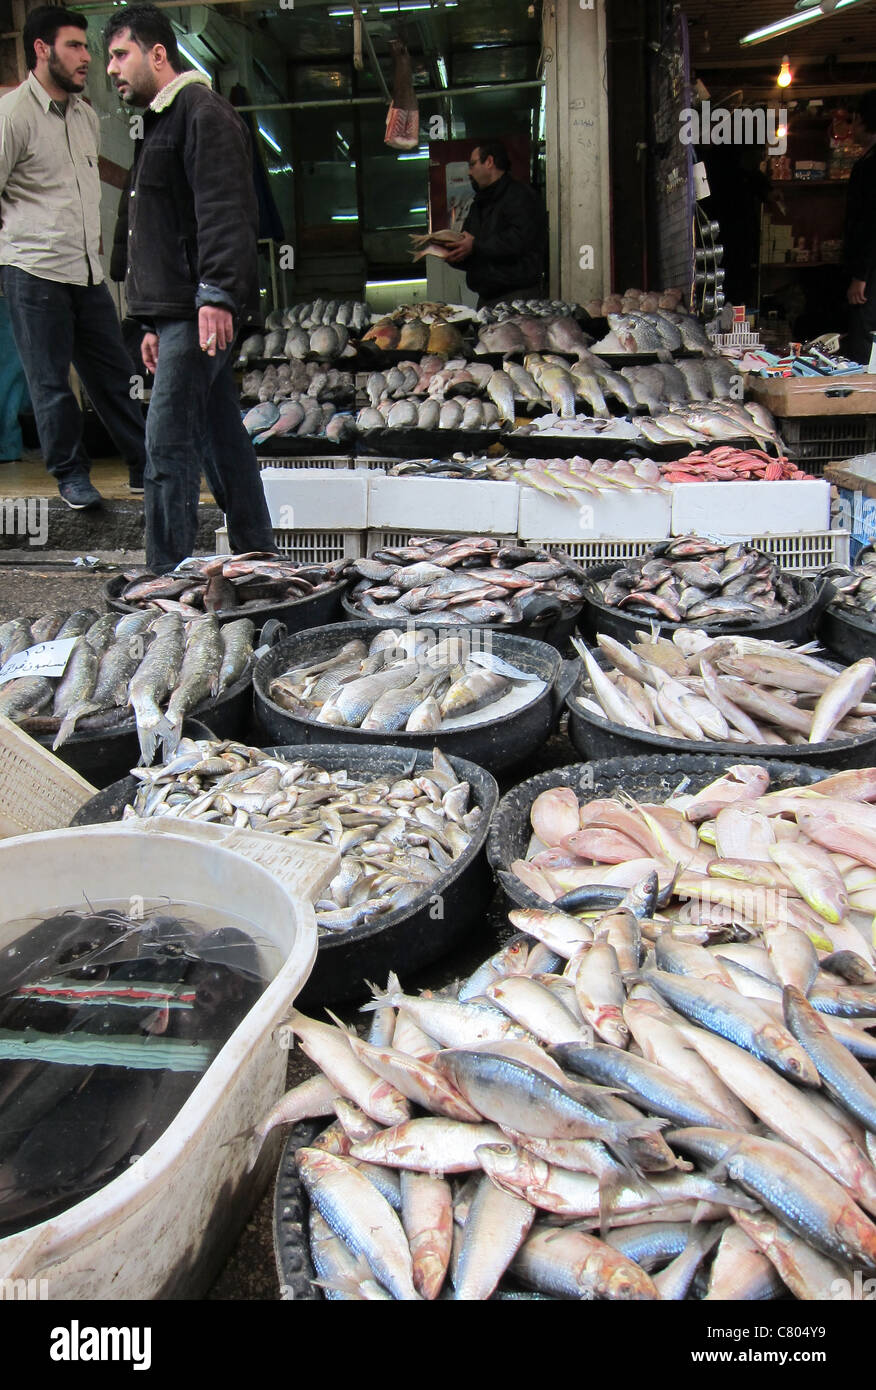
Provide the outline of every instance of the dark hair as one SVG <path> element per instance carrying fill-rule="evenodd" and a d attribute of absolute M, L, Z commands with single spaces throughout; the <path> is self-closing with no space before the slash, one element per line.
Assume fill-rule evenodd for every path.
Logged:
<path fill-rule="evenodd" d="M 87 19 L 82 15 L 54 5 L 43 5 L 27 14 L 22 35 L 27 67 L 33 72 L 36 65 L 35 40 L 39 40 L 53 46 L 59 30 L 63 27 L 74 27 L 87 31 Z"/>
<path fill-rule="evenodd" d="M 492 157 L 496 168 L 506 172 L 510 169 L 511 162 L 505 145 L 500 140 L 487 140 L 474 147 L 478 149 L 481 162 L 485 162 L 487 158 Z"/>
<path fill-rule="evenodd" d="M 862 123 L 868 132 L 876 132 L 876 90 L 871 90 L 860 97 L 857 104 L 857 113 Z"/>
<path fill-rule="evenodd" d="M 115 10 L 103 30 L 103 39 L 107 48 L 115 35 L 128 30 L 132 38 L 144 53 L 160 43 L 165 48 L 169 64 L 177 74 L 182 71 L 182 63 L 174 30 L 165 12 L 150 4 L 134 4 Z"/>

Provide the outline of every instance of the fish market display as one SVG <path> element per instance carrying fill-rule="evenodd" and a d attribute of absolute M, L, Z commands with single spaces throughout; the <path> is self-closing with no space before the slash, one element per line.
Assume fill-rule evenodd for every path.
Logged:
<path fill-rule="evenodd" d="M 80 636 L 74 632 L 84 620 L 73 614 L 55 636 L 78 636 L 61 677 L 17 677 L 0 684 L 0 713 L 34 734 L 55 734 L 53 748 L 61 747 L 74 732 L 95 733 L 118 729 L 135 718 L 143 761 L 151 762 L 160 741 L 168 754 L 176 747 L 185 717 L 210 697 L 214 698 L 242 678 L 252 658 L 253 624 L 246 617 L 220 627 L 214 614 L 198 617 L 186 623 L 178 612 L 128 614 L 124 618 L 112 613 L 85 625 Z M 3 658 L 34 645 L 34 634 L 22 635 L 28 624 L 19 622 L 3 647 Z M 0 630 L 0 641 L 10 625 L 5 623 Z"/>
<path fill-rule="evenodd" d="M 13 938 L 0 963 L 0 1238 L 55 1216 L 126 1171 L 166 1130 L 215 1057 L 268 984 L 255 939 L 231 918 L 209 923 L 200 911 L 167 903 L 136 918 L 105 905 L 57 913 Z"/>
<path fill-rule="evenodd" d="M 273 400 L 253 406 L 243 417 L 244 426 L 256 445 L 264 444 L 268 439 L 275 439 L 279 443 L 282 439 L 294 436 L 327 438 L 339 443 L 354 437 L 358 432 L 353 416 L 330 401 L 319 403 L 313 395 L 295 393 L 288 397 L 281 397 L 278 404 Z"/>
<path fill-rule="evenodd" d="M 311 355 L 326 360 L 336 357 L 353 355 L 350 338 L 359 336 L 371 323 L 371 313 L 366 303 L 319 299 L 312 302 L 295 305 L 269 313 L 265 322 L 265 332 L 250 335 L 242 344 L 236 365 L 245 367 L 252 360 L 278 358 L 303 359 Z"/>
<path fill-rule="evenodd" d="M 143 571 L 124 575 L 129 581 L 117 596 L 120 601 L 137 608 L 177 612 L 186 617 L 200 617 L 205 612 L 224 612 L 271 604 L 277 605 L 303 599 L 325 591 L 340 579 L 343 564 L 295 564 L 270 554 L 249 553 L 233 556 L 220 555 L 183 561 L 174 571 L 159 577 Z"/>
<path fill-rule="evenodd" d="M 640 804 L 627 797 L 581 804 L 571 788 L 550 789 L 534 800 L 532 821 L 540 857 L 580 861 L 580 887 L 548 908 L 511 911 L 517 933 L 462 982 L 438 993 L 410 994 L 393 974 L 366 1008 L 368 1035 L 294 1012 L 287 1024 L 318 1074 L 286 1095 L 249 1137 L 252 1153 L 275 1126 L 325 1116 L 329 1127 L 295 1156 L 310 1202 L 309 1243 L 319 1285 L 328 1299 L 490 1299 L 529 1289 L 560 1299 L 745 1300 L 791 1296 L 812 1301 L 854 1296 L 853 1270 L 876 1270 L 876 1175 L 871 1156 L 876 1123 L 873 954 L 866 935 L 844 917 L 854 874 L 874 874 L 876 773 L 869 769 L 771 793 L 765 769 L 740 765 L 697 794 L 677 794 L 664 803 Z M 593 851 L 599 827 L 605 837 L 650 839 L 650 868 L 640 847 L 613 890 L 584 861 L 616 857 Z M 824 849 L 841 814 L 862 819 L 861 836 L 848 854 Z"/>
<path fill-rule="evenodd" d="M 638 491 L 665 492 L 669 489 L 662 479 L 660 466 L 649 459 L 634 459 L 613 462 L 599 459 L 588 461 L 576 457 L 568 460 L 557 459 L 547 460 L 527 459 L 509 469 L 512 478 L 551 497 L 580 506 L 587 497 Z"/>
<path fill-rule="evenodd" d="M 679 483 L 703 481 L 725 481 L 756 480 L 771 481 L 790 480 L 805 481 L 812 476 L 799 469 L 785 457 L 775 458 L 760 450 L 744 450 L 728 447 L 719 447 L 705 452 L 694 452 L 670 464 L 660 464 L 661 475 L 667 483 Z"/>
<path fill-rule="evenodd" d="M 503 301 L 477 311 L 476 320 L 483 324 L 500 323 L 515 317 L 540 318 L 575 317 L 582 311 L 577 303 L 553 300 L 519 300 Z"/>
<path fill-rule="evenodd" d="M 414 614 L 428 614 L 446 624 L 506 624 L 536 621 L 542 612 L 570 614 L 576 610 L 582 598 L 585 573 L 561 552 L 555 554 L 487 537 L 467 537 L 454 540 L 413 536 L 406 547 L 377 550 L 370 557 L 350 562 L 348 573 L 359 580 L 351 589 L 349 597 L 363 615 L 389 621 L 408 620 Z"/>
<path fill-rule="evenodd" d="M 651 418 L 641 417 L 637 422 L 642 433 L 648 441 L 657 444 L 676 444 L 680 441 L 696 444 L 752 437 L 764 445 L 772 443 L 780 447 L 781 442 L 774 426 L 768 428 L 762 427 L 748 411 L 737 403 L 716 401 L 705 405 L 675 405 Z"/>
<path fill-rule="evenodd" d="M 608 312 L 609 334 L 592 345 L 593 352 L 614 355 L 628 353 L 652 353 L 680 351 L 697 352 L 710 355 L 713 351 L 702 326 L 690 315 L 662 309 L 647 313 L 631 309 L 620 313 Z"/>
<path fill-rule="evenodd" d="M 679 405 L 702 404 L 714 408 L 716 402 L 730 402 L 737 406 L 736 417 L 750 432 L 752 420 L 758 422 L 772 434 L 776 432 L 770 413 L 760 406 L 754 406 L 743 415 L 737 414 L 742 407 L 733 393 L 738 388 L 739 375 L 725 357 L 682 357 L 673 362 L 621 367 L 618 374 L 627 383 L 637 405 L 658 416 Z"/>
<path fill-rule="evenodd" d="M 876 675 L 876 662 L 867 657 L 842 671 L 812 655 L 811 647 L 799 648 L 738 635 L 710 638 L 694 628 L 675 628 L 671 641 L 642 632 L 629 647 L 601 633 L 596 640 L 607 670 L 584 645 L 573 638 L 587 670 L 592 697 L 576 697 L 572 704 L 580 710 L 642 732 L 697 742 L 736 742 L 761 745 L 802 745 L 876 734 L 875 707 L 867 698 Z"/>
<path fill-rule="evenodd" d="M 592 299 L 585 307 L 591 317 L 604 317 L 612 313 L 620 314 L 629 312 L 654 313 L 659 309 L 683 315 L 687 314 L 684 290 L 678 286 L 661 291 L 645 291 L 635 288 L 628 289 L 623 295 L 612 294 L 602 299 Z"/>
<path fill-rule="evenodd" d="M 268 693 L 273 701 L 294 714 L 325 725 L 385 733 L 395 732 L 424 733 L 466 725 L 476 713 L 498 718 L 514 689 L 522 687 L 527 704 L 545 689 L 544 682 L 492 654 L 472 648 L 470 633 L 464 629 L 439 642 L 433 630 L 387 630 L 377 633 L 368 644 L 360 640 L 350 641 L 325 659 L 281 673 L 272 680 Z"/>
<path fill-rule="evenodd" d="M 602 437 L 627 442 L 639 442 L 644 439 L 637 421 L 617 417 L 597 418 L 583 414 L 574 414 L 567 416 L 552 412 L 541 416 L 517 427 L 511 437 L 516 438 L 545 436 L 549 438 L 570 436 L 598 440 Z"/>
<path fill-rule="evenodd" d="M 767 555 L 742 542 L 727 545 L 690 535 L 656 543 L 643 555 L 626 561 L 606 579 L 594 581 L 602 603 L 611 608 L 672 623 L 766 621 L 783 616 L 802 605 L 800 592 Z"/>
<path fill-rule="evenodd" d="M 474 312 L 461 306 L 430 303 L 403 307 L 380 319 L 362 338 L 363 343 L 373 342 L 380 350 L 413 350 L 450 357 L 458 355 L 463 350 L 463 339 L 457 322 L 467 322 Z"/>
<path fill-rule="evenodd" d="M 470 804 L 470 785 L 459 780 L 450 763 L 436 748 L 432 768 L 413 776 L 360 777 L 343 768 L 332 772 L 305 760 L 293 762 L 235 742 L 196 741 L 184 738 L 168 765 L 135 770 L 140 782 L 133 804 L 125 808 L 125 818 L 161 816 L 229 825 L 337 847 L 342 855 L 340 871 L 314 909 L 321 932 L 342 932 L 413 903 L 439 889 L 443 873 L 465 852 L 482 817 L 481 807 Z"/>
<path fill-rule="evenodd" d="M 555 314 L 551 316 L 521 314 L 482 324 L 474 350 L 478 354 L 497 352 L 505 354 L 550 351 L 577 355 L 587 350 L 593 342 L 592 336 L 585 333 L 576 319 L 567 314 Z"/>
<path fill-rule="evenodd" d="M 836 596 L 832 601 L 832 606 L 872 623 L 876 620 L 876 562 L 871 558 L 859 558 L 853 570 L 847 574 L 831 574 L 831 580 L 837 592 Z"/>
<path fill-rule="evenodd" d="M 346 403 L 355 393 L 354 374 L 315 362 L 292 361 L 282 363 L 278 366 L 270 365 L 264 369 L 253 369 L 244 373 L 241 382 L 241 397 L 263 403 L 281 404 L 285 401 L 305 398 L 318 402 Z"/>

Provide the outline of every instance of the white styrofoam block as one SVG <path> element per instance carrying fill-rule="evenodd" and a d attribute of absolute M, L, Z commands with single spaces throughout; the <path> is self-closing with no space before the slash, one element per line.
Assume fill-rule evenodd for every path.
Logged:
<path fill-rule="evenodd" d="M 302 471 L 282 469 L 264 469 L 261 476 L 272 524 L 275 528 L 301 530 L 326 529 L 336 531 L 366 529 L 368 507 L 368 476 L 354 471 Z"/>
<path fill-rule="evenodd" d="M 669 492 L 614 492 L 597 496 L 581 493 L 579 503 L 571 503 L 550 497 L 529 487 L 521 487 L 518 534 L 522 537 L 563 540 L 638 539 L 661 539 L 669 537 L 672 501 Z"/>
<path fill-rule="evenodd" d="M 673 484 L 672 515 L 672 535 L 692 533 L 727 537 L 828 531 L 830 526 L 830 485 L 826 480 L 809 479 L 805 481 L 775 481 L 695 482 Z"/>
<path fill-rule="evenodd" d="M 373 473 L 369 478 L 368 526 L 372 529 L 397 529 L 418 530 L 425 534 L 435 531 L 456 532 L 466 535 L 489 534 L 517 534 L 519 485 L 511 482 L 383 476 Z"/>

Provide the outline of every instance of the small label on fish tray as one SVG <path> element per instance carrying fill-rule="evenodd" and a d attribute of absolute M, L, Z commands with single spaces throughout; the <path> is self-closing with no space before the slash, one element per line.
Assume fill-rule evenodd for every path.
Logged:
<path fill-rule="evenodd" d="M 75 636 L 38 644 L 12 656 L 0 670 L 0 682 L 12 678 L 33 676 L 54 677 L 63 675 L 73 648 L 79 639 Z"/>

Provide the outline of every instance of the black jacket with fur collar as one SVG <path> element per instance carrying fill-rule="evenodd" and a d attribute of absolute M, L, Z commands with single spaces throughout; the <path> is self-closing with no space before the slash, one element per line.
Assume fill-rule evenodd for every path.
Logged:
<path fill-rule="evenodd" d="M 257 208 L 253 182 L 251 150 L 246 129 L 233 107 L 196 74 L 184 73 L 163 89 L 142 116 L 142 138 L 135 141 L 134 160 L 119 208 L 111 266 L 113 279 L 124 279 L 129 315 L 139 319 L 195 318 L 200 307 L 211 304 L 230 310 L 239 323 L 258 316 Z"/>

